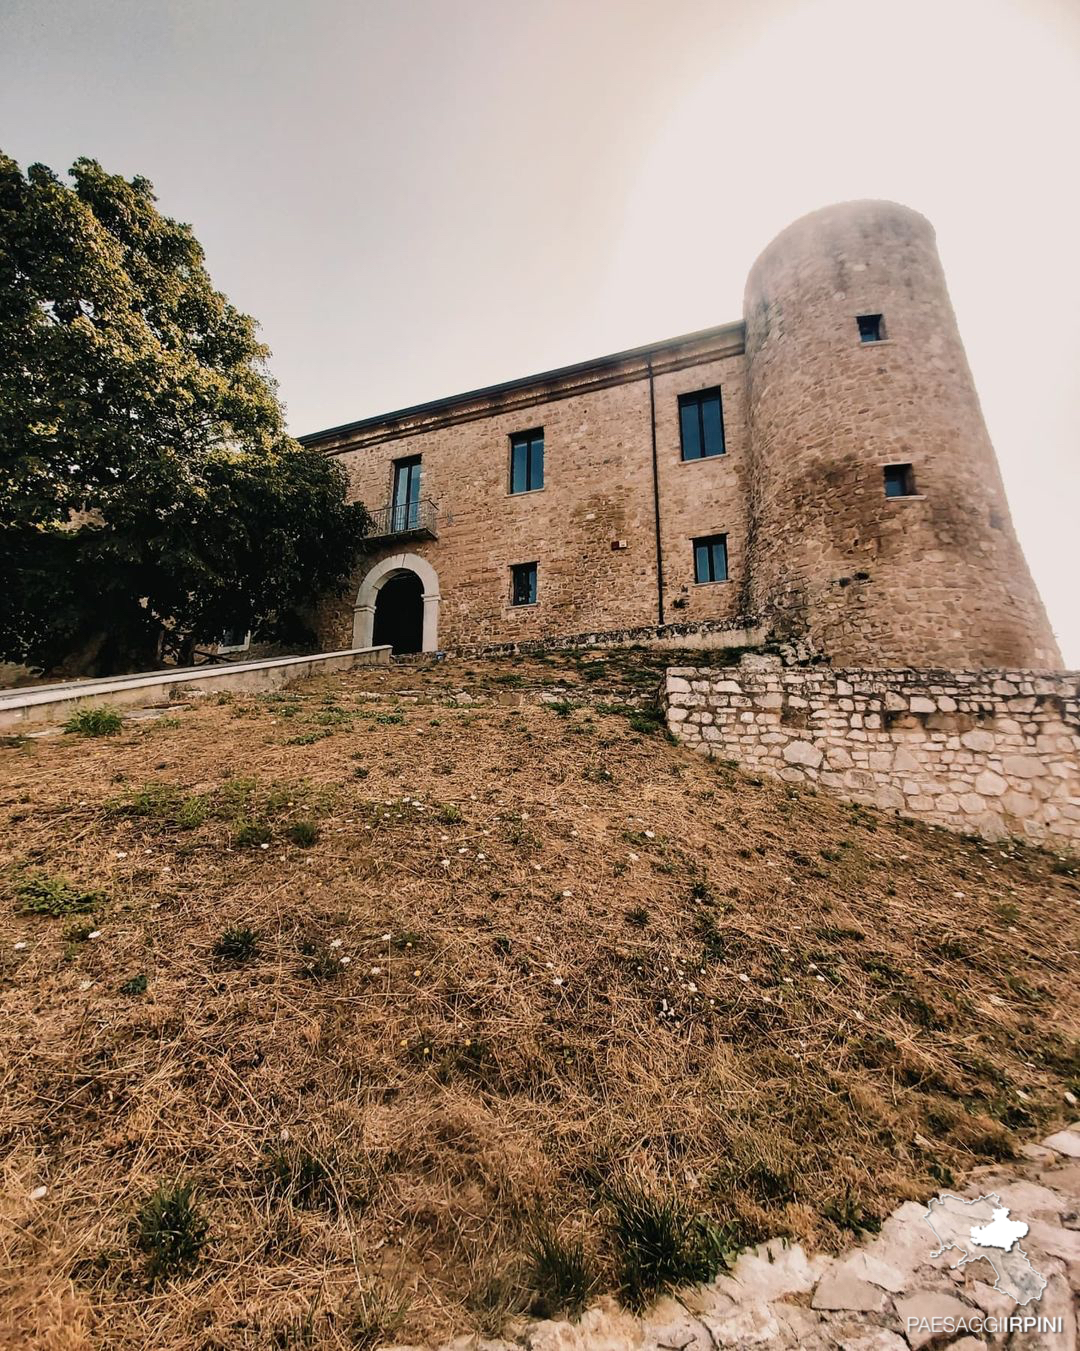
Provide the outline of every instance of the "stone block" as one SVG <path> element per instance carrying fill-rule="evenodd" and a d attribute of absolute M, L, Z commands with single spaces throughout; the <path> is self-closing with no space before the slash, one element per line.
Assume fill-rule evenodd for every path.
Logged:
<path fill-rule="evenodd" d="M 1046 768 L 1044 762 L 1036 757 L 1017 755 L 1008 755 L 1003 758 L 1003 771 L 1006 776 L 1028 779 L 1040 777 L 1046 773 Z"/>
<path fill-rule="evenodd" d="M 811 743 L 799 740 L 790 741 L 783 749 L 782 755 L 785 762 L 792 765 L 802 765 L 817 768 L 821 765 L 823 758 L 823 752 Z"/>
<path fill-rule="evenodd" d="M 974 787 L 976 792 L 985 796 L 995 797 L 1003 795 L 1008 789 L 1008 783 L 1003 777 L 992 770 L 986 769 L 975 778 Z"/>

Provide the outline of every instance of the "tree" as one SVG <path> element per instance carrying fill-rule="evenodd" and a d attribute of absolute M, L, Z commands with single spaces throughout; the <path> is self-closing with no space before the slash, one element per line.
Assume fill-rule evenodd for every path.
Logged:
<path fill-rule="evenodd" d="M 26 171 L 0 153 L 0 659 L 104 674 L 156 663 L 166 642 L 182 657 L 230 629 L 252 629 L 265 638 L 295 638 L 300 617 L 323 593 L 339 589 L 353 566 L 369 518 L 360 504 L 346 504 L 343 471 L 318 451 L 304 449 L 284 434 L 283 414 L 254 322 L 214 289 L 191 228 L 159 214 L 150 182 L 107 174 L 95 160 L 78 159 L 66 183 L 41 164 Z"/>

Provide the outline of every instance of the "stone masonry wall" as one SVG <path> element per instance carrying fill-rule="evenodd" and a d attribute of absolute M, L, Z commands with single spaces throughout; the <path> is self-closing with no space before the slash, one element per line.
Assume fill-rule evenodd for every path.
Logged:
<path fill-rule="evenodd" d="M 531 644 L 578 634 L 655 626 L 659 623 L 656 523 L 652 455 L 652 416 L 655 408 L 662 551 L 667 623 L 732 624 L 740 620 L 744 594 L 746 429 L 741 327 L 736 325 L 648 361 L 638 356 L 601 375 L 574 374 L 538 390 L 517 391 L 477 400 L 475 406 L 406 418 L 404 428 L 374 428 L 326 444 L 348 474 L 349 496 L 377 509 L 391 497 L 395 460 L 421 456 L 421 494 L 438 502 L 438 539 L 390 540 L 366 554 L 346 594 L 322 605 L 317 622 L 321 641 L 329 646 L 352 642 L 353 605 L 366 572 L 404 549 L 423 558 L 439 577 L 438 646 L 451 651 Z M 721 386 L 727 453 L 684 463 L 679 456 L 678 394 Z M 510 437 L 531 428 L 543 428 L 545 456 L 543 489 L 509 493 Z M 721 533 L 728 535 L 729 580 L 696 584 L 692 538 Z M 511 565 L 537 562 L 537 604 L 511 605 Z"/>
<path fill-rule="evenodd" d="M 967 671 L 782 668 L 777 658 L 749 657 L 738 668 L 669 668 L 662 693 L 668 728 L 679 740 L 704 753 L 775 775 L 790 783 L 816 783 L 849 798 L 962 831 L 995 838 L 1013 834 L 1074 847 L 1080 844 L 1080 673 L 1047 675 L 1015 670 Z"/>

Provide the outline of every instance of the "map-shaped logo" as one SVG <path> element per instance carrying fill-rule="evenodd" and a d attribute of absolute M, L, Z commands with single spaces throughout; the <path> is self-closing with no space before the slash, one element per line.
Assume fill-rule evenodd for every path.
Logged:
<path fill-rule="evenodd" d="M 958 1260 L 950 1264 L 953 1270 L 979 1260 L 986 1260 L 996 1273 L 994 1288 L 1023 1306 L 1041 1297 L 1047 1285 L 1046 1278 L 1033 1267 L 1018 1243 L 1028 1232 L 1028 1223 L 1009 1218 L 1010 1212 L 996 1193 L 989 1193 L 973 1200 L 966 1200 L 943 1193 L 930 1202 L 925 1218 L 940 1245 L 930 1256 L 937 1257 L 948 1251 L 955 1251 L 961 1254 Z"/>

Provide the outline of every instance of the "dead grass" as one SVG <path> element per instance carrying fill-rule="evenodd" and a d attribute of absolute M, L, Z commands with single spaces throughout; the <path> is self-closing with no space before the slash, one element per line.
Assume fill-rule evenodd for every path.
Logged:
<path fill-rule="evenodd" d="M 633 652 L 405 667 L 321 679 L 277 696 L 207 704 L 97 743 L 56 736 L 0 749 L 4 937 L 0 953 L 0 1320 L 20 1345 L 197 1348 L 374 1345 L 498 1327 L 524 1310 L 577 1302 L 576 1290 L 625 1286 L 633 1264 L 619 1245 L 618 1186 L 677 1201 L 680 1230 L 747 1243 L 775 1233 L 836 1247 L 906 1197 L 922 1196 L 1071 1115 L 1062 1092 L 1080 1092 L 1077 874 L 1050 854 L 968 841 L 749 777 L 671 746 L 641 708 L 665 658 Z M 190 1182 L 207 1232 L 189 1273 L 149 1283 L 135 1225 L 148 1196 Z M 103 894 L 85 934 L 48 915 L 17 913 L 27 878 L 62 878 L 73 894 Z M 242 958 L 218 950 L 227 932 L 246 933 Z M 561 1246 L 537 1250 L 537 1224 Z"/>

